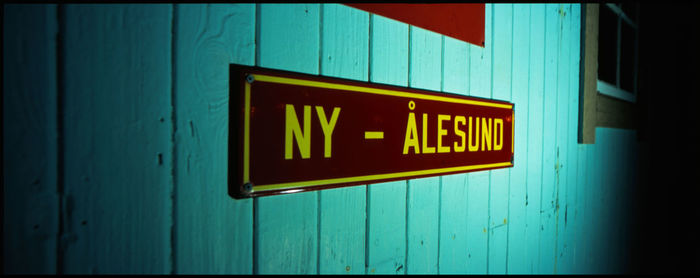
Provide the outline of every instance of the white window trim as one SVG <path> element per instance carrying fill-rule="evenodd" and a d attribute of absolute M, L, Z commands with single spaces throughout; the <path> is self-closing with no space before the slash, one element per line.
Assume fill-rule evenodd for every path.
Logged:
<path fill-rule="evenodd" d="M 636 94 L 627 91 L 601 80 L 597 80 L 597 89 L 599 93 L 616 98 L 628 101 L 633 103 L 636 102 Z"/>

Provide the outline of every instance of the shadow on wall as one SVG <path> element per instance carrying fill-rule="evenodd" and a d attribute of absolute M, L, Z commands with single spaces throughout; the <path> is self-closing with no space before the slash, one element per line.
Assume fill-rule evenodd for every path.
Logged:
<path fill-rule="evenodd" d="M 688 42 L 700 37 L 698 19 L 696 12 L 700 6 L 696 3 L 689 5 L 642 5 L 641 13 L 640 56 L 640 103 L 643 107 L 642 125 L 639 136 L 648 147 L 641 164 L 640 179 L 635 215 L 636 226 L 631 253 L 633 264 L 630 271 L 634 273 L 697 273 L 700 260 L 700 239 L 695 223 L 700 217 L 700 207 L 697 200 L 700 195 L 697 178 L 700 153 L 700 128 L 697 111 L 700 100 L 696 83 L 700 73 L 697 66 L 700 62 L 696 44 Z"/>

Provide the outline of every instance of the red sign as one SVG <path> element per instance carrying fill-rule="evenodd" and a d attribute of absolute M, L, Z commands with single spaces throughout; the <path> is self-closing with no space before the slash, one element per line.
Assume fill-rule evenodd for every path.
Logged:
<path fill-rule="evenodd" d="M 513 103 L 409 88 L 258 68 L 232 65 L 230 79 L 229 180 L 230 194 L 236 198 L 289 193 L 329 188 L 509 167 L 513 167 Z"/>
<path fill-rule="evenodd" d="M 349 6 L 416 26 L 476 45 L 484 47 L 485 17 L 485 4 L 481 3 L 466 4 L 462 3 L 458 4 L 364 4 L 356 3 L 354 4 L 344 4 Z"/>

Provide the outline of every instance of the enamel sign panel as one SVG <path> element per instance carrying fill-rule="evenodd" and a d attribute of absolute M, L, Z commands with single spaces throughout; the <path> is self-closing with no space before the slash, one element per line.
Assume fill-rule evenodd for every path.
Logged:
<path fill-rule="evenodd" d="M 430 3 L 426 4 L 390 3 L 347 3 L 345 5 L 396 20 L 405 23 L 448 36 L 453 38 L 484 47 L 485 27 L 485 3 Z"/>
<path fill-rule="evenodd" d="M 314 190 L 509 167 L 513 166 L 514 119 L 513 104 L 508 102 L 409 88 L 245 66 L 230 65 L 229 192 L 234 199 Z"/>

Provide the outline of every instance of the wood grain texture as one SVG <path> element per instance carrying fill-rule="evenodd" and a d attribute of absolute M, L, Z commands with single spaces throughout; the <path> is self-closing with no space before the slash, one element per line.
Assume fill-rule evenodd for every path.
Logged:
<path fill-rule="evenodd" d="M 367 210 L 366 274 L 404 274 L 406 270 L 406 215 L 407 181 L 396 181 L 384 183 L 368 185 Z M 389 84 L 403 86 L 408 86 L 408 48 L 409 44 L 408 25 L 381 16 L 371 15 L 370 22 L 370 82 Z"/>
<path fill-rule="evenodd" d="M 583 200 L 584 202 L 583 228 L 582 233 L 584 235 L 581 240 L 583 242 L 589 242 L 589 244 L 584 245 L 583 254 L 583 264 L 582 268 L 584 272 L 590 273 L 594 273 L 595 269 L 593 267 L 595 262 L 596 256 L 594 243 L 596 239 L 594 233 L 596 212 L 595 199 L 599 191 L 597 191 L 599 182 L 597 180 L 599 175 L 596 175 L 596 166 L 595 162 L 598 157 L 595 151 L 597 144 L 593 145 L 588 145 L 584 146 L 586 159 L 585 168 L 585 183 L 588 188 L 583 192 L 585 192 Z"/>
<path fill-rule="evenodd" d="M 619 219 L 619 206 L 621 202 L 617 197 L 618 193 L 622 187 L 622 184 L 618 183 L 618 179 L 621 175 L 619 164 L 619 159 L 621 155 L 621 148 L 620 144 L 621 140 L 606 140 L 606 154 L 610 157 L 604 162 L 603 175 L 604 175 L 603 182 L 607 199 L 604 203 L 603 211 L 607 213 L 601 226 L 605 229 L 604 236 L 604 244 L 609 247 L 607 254 L 604 254 L 605 260 L 605 273 L 616 273 L 622 262 L 619 252 L 621 245 L 617 238 L 620 230 Z M 609 138 L 617 137 L 623 139 L 624 138 L 619 129 L 611 130 L 607 130 L 603 135 Z"/>
<path fill-rule="evenodd" d="M 589 144 L 595 143 L 595 132 L 597 124 L 596 101 L 597 103 L 597 84 L 596 84 L 598 68 L 598 42 L 599 14 L 600 4 L 594 3 L 584 4 L 585 14 L 584 26 L 583 29 L 585 33 L 585 40 L 582 51 L 584 51 L 584 58 L 583 80 L 583 110 L 579 117 L 581 116 L 579 132 L 580 143 Z"/>
<path fill-rule="evenodd" d="M 466 261 L 468 257 L 467 250 L 467 223 L 467 190 L 466 180 L 467 174 L 442 175 L 442 183 L 440 201 L 440 223 L 439 274 L 458 274 L 467 272 Z M 468 57 L 468 44 L 448 37 L 444 37 L 443 56 L 443 71 L 442 78 L 444 91 L 468 96 L 469 79 Z"/>
<path fill-rule="evenodd" d="M 467 202 L 467 244 L 468 255 L 467 260 L 467 273 L 472 274 L 486 274 L 488 270 L 488 231 L 489 225 L 488 221 L 489 205 L 490 171 L 481 171 L 467 174 L 468 199 Z M 491 80 L 492 76 L 491 63 L 491 48 L 493 48 L 492 35 L 493 24 L 492 23 L 492 9 L 491 4 L 485 4 L 485 46 L 484 48 L 473 45 L 469 45 L 469 61 L 470 73 L 469 92 L 471 96 L 491 98 Z"/>
<path fill-rule="evenodd" d="M 541 241 L 540 234 L 542 227 L 540 221 L 540 210 L 542 179 L 542 173 L 543 127 L 545 120 L 543 116 L 544 108 L 544 64 L 545 32 L 545 6 L 540 4 L 530 6 L 530 47 L 529 51 L 530 63 L 529 67 L 528 124 L 528 155 L 528 164 L 526 206 L 527 223 L 526 228 L 527 256 L 527 267 L 529 273 L 539 273 L 540 250 L 539 246 Z"/>
<path fill-rule="evenodd" d="M 468 252 L 467 261 L 467 273 L 472 274 L 483 273 L 487 273 L 487 264 L 488 232 L 487 228 L 488 224 L 488 195 L 489 177 L 488 173 L 476 173 L 468 175 L 467 180 L 468 195 L 467 204 L 467 248 Z"/>
<path fill-rule="evenodd" d="M 172 5 L 67 5 L 65 9 L 65 41 L 64 48 L 65 63 L 60 70 L 64 72 L 65 80 L 64 132 L 65 148 L 64 164 L 65 194 L 63 213 L 64 221 L 64 269 L 66 273 L 169 273 L 171 269 L 172 160 L 172 142 L 171 63 Z"/>
<path fill-rule="evenodd" d="M 281 273 L 298 274 L 318 273 L 318 225 L 319 191 L 285 195 L 281 195 L 255 199 L 254 206 L 255 214 L 254 241 L 255 255 L 253 259 L 256 266 L 254 270 L 255 274 L 277 274 Z M 314 74 L 319 74 L 320 20 L 320 4 L 258 4 L 257 19 L 259 26 L 257 52 L 258 66 Z"/>
<path fill-rule="evenodd" d="M 546 4 L 545 9 L 545 48 L 544 57 L 545 61 L 544 76 L 544 111 L 543 116 L 545 120 L 543 125 L 542 176 L 541 200 L 540 205 L 541 217 L 541 238 L 546 240 L 540 240 L 540 273 L 554 273 L 555 267 L 556 207 L 556 196 L 557 190 L 556 183 L 558 163 L 557 156 L 559 152 L 556 147 L 557 121 L 558 77 L 558 55 L 560 40 L 559 4 Z"/>
<path fill-rule="evenodd" d="M 600 127 L 607 127 L 625 129 L 636 129 L 638 125 L 637 120 L 638 113 L 637 112 L 637 106 L 633 103 L 618 99 L 598 93 L 595 96 L 596 99 L 595 104 L 595 113 L 596 125 Z"/>
<path fill-rule="evenodd" d="M 574 237 L 575 244 L 572 258 L 574 262 L 573 264 L 571 273 L 578 274 L 585 273 L 586 249 L 588 245 L 585 240 L 588 235 L 586 232 L 586 197 L 587 185 L 586 180 L 588 179 L 587 174 L 587 163 L 588 159 L 587 154 L 587 147 L 582 144 L 577 144 L 577 158 L 578 156 L 576 179 L 578 183 L 576 190 L 576 205 L 571 216 L 573 216 L 575 230 Z"/>
<path fill-rule="evenodd" d="M 468 270 L 465 262 L 468 258 L 467 241 L 467 199 L 466 174 L 456 174 L 452 175 L 442 176 L 442 186 L 440 210 L 440 228 L 439 269 L 439 274 L 457 274 L 466 273 Z"/>
<path fill-rule="evenodd" d="M 57 184 L 57 131 L 56 36 L 58 29 L 56 5 L 3 5 L 3 99 L 2 103 L 3 129 L 3 253 L 4 274 L 51 274 L 56 272 L 59 198 Z"/>
<path fill-rule="evenodd" d="M 599 250 L 604 247 L 601 235 L 600 230 L 604 228 L 601 224 L 606 220 L 599 217 L 602 211 L 601 209 L 604 204 L 604 195 L 603 176 L 601 172 L 604 167 L 603 162 L 605 151 L 605 142 L 598 143 L 598 139 L 605 138 L 604 134 L 597 134 L 605 131 L 600 128 L 596 128 L 596 143 L 594 148 L 591 148 L 592 156 L 591 164 L 589 170 L 592 177 L 590 184 L 591 188 L 589 192 L 591 195 L 591 204 L 589 208 L 591 215 L 589 221 L 589 232 L 591 236 L 590 242 L 592 242 L 590 249 L 591 261 L 589 267 L 591 273 L 603 273 L 603 254 L 598 255 Z"/>
<path fill-rule="evenodd" d="M 536 132 L 528 130 L 530 123 L 528 119 L 529 110 L 528 101 L 529 84 L 530 44 L 530 6 L 525 4 L 513 4 L 512 73 L 512 101 L 515 105 L 515 114 L 514 118 L 515 128 L 515 149 L 514 166 L 511 170 L 510 179 L 508 214 L 508 225 L 507 274 L 525 274 L 530 272 L 527 263 L 528 254 L 526 237 L 527 227 L 527 180 L 529 166 L 527 162 L 529 157 L 528 148 L 528 132 Z"/>
<path fill-rule="evenodd" d="M 557 8 L 559 31 L 560 29 L 557 56 L 557 80 L 556 89 L 557 93 L 556 126 L 556 148 L 555 175 L 555 198 L 554 219 L 555 223 L 554 227 L 555 231 L 554 250 L 554 273 L 558 273 L 561 269 L 562 261 L 568 253 L 566 242 L 565 229 L 566 225 L 565 220 L 565 212 L 567 205 L 568 171 L 572 168 L 568 163 L 568 125 L 569 121 L 568 116 L 570 90 L 569 81 L 570 77 L 569 73 L 571 65 L 569 19 L 571 17 L 570 4 L 560 4 Z"/>
<path fill-rule="evenodd" d="M 367 186 L 355 186 L 350 187 L 321 191 L 320 196 L 321 200 L 319 209 L 320 215 L 319 264 L 319 274 L 365 274 L 366 195 Z M 369 13 L 338 4 L 323 4 L 322 8 L 323 20 L 322 24 L 321 69 L 321 75 L 345 78 L 364 81 L 368 81 L 369 43 Z"/>
<path fill-rule="evenodd" d="M 439 177 L 432 177 L 409 180 L 407 203 L 407 245 L 406 274 L 437 274 L 438 268 L 439 228 L 439 205 L 440 181 Z"/>
<path fill-rule="evenodd" d="M 490 171 L 491 179 L 489 198 L 489 221 L 488 274 L 505 274 L 507 270 L 508 217 L 510 174 L 511 169 L 499 169 Z M 492 64 L 492 85 L 493 89 L 492 98 L 500 100 L 511 101 L 512 79 L 513 17 L 513 4 L 492 4 L 493 33 Z"/>
<path fill-rule="evenodd" d="M 594 219 L 593 227 L 591 227 L 594 240 L 593 251 L 598 256 L 595 256 L 594 262 L 591 266 L 594 273 L 607 273 L 609 265 L 608 262 L 609 254 L 615 246 L 609 246 L 607 236 L 612 227 L 608 226 L 610 215 L 605 213 L 609 200 L 609 189 L 606 184 L 608 167 L 610 167 L 609 159 L 606 158 L 610 151 L 609 140 L 609 135 L 610 130 L 605 128 L 596 128 L 596 143 L 595 154 L 597 163 L 595 163 L 594 196 L 594 205 L 593 209 Z M 599 250 L 607 250 L 603 253 Z"/>
<path fill-rule="evenodd" d="M 228 126 L 229 112 L 228 64 L 253 65 L 255 55 L 255 5 L 248 4 L 230 5 L 175 5 L 174 27 L 175 63 L 174 67 L 175 135 L 176 223 L 175 273 L 194 274 L 251 274 L 253 270 L 252 238 L 253 218 L 251 199 L 235 200 L 227 195 Z"/>
<path fill-rule="evenodd" d="M 455 94 L 468 95 L 469 81 L 469 45 L 468 43 L 444 36 L 443 57 L 443 66 L 442 75 L 443 91 Z"/>
<path fill-rule="evenodd" d="M 407 274 L 437 274 L 438 268 L 439 227 L 440 177 L 431 177 L 427 178 L 408 180 L 407 205 Z M 411 26 L 409 30 L 410 34 L 409 81 L 409 87 L 440 91 L 442 83 L 442 35 L 417 27 Z M 427 146 L 436 146 L 438 140 L 430 135 L 427 139 Z M 434 129 L 435 118 L 428 118 L 428 130 Z M 420 107 L 419 101 L 416 106 L 417 112 Z"/>
<path fill-rule="evenodd" d="M 575 257 L 575 250 L 577 243 L 575 235 L 579 227 L 576 225 L 575 212 L 578 202 L 577 195 L 579 183 L 578 176 L 579 161 L 578 156 L 577 140 L 579 96 L 579 79 L 580 57 L 580 35 L 580 25 L 581 20 L 580 15 L 580 4 L 572 4 L 566 18 L 568 22 L 568 30 L 563 30 L 567 35 L 566 39 L 562 38 L 563 44 L 569 44 L 569 54 L 563 55 L 562 56 L 569 59 L 568 73 L 569 79 L 567 91 L 568 97 L 568 124 L 566 132 L 567 136 L 565 147 L 567 148 L 566 171 L 567 179 L 566 204 L 563 209 L 563 215 L 560 211 L 560 224 L 563 216 L 564 232 L 564 249 L 566 249 L 565 257 L 562 261 L 562 267 L 560 267 L 558 273 L 563 273 L 565 274 L 574 273 Z"/>

